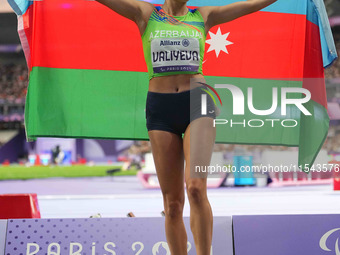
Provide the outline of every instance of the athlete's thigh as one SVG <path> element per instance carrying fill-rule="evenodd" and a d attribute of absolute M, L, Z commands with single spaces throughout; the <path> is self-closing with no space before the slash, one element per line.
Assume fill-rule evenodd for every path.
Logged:
<path fill-rule="evenodd" d="M 207 177 L 207 174 L 199 173 L 197 167 L 208 166 L 210 165 L 211 157 L 213 149 L 215 143 L 216 131 L 216 127 L 213 127 L 213 118 L 207 117 L 202 117 L 192 121 L 187 128 L 184 134 L 183 141 L 183 145 L 186 164 L 185 169 L 185 178 L 186 182 L 193 179 L 199 178 L 203 178 Z"/>
<path fill-rule="evenodd" d="M 156 169 L 158 178 L 163 194 L 174 194 L 175 196 L 184 192 L 184 163 L 183 144 L 182 137 L 176 134 L 170 132 L 158 130 L 152 130 L 148 132 L 149 136 Z"/>

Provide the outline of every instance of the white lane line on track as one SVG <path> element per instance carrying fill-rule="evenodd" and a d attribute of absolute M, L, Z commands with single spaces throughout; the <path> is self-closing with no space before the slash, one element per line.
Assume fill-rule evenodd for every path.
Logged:
<path fill-rule="evenodd" d="M 227 192 L 223 193 L 219 192 L 213 193 L 215 192 L 208 192 L 208 197 L 235 197 L 235 195 L 241 197 L 241 196 L 262 197 L 285 196 L 287 197 L 292 196 L 313 196 L 318 195 L 322 196 L 327 195 L 340 195 L 331 191 L 321 191 L 317 192 L 309 191 L 287 192 L 281 191 L 283 192 L 279 192 L 255 192 L 251 193 L 245 192 Z M 99 195 L 38 195 L 39 200 L 68 200 L 77 199 L 75 200 L 82 199 L 121 199 L 152 198 L 162 198 L 162 194 L 118 194 L 114 195 L 106 194 Z"/>
<path fill-rule="evenodd" d="M 161 194 L 157 195 L 158 194 L 128 194 L 110 195 L 104 194 L 102 195 L 43 195 L 39 196 L 38 194 L 38 199 L 43 200 L 55 200 L 68 199 L 66 200 L 74 199 L 78 200 L 79 199 L 116 199 L 133 198 L 131 199 L 140 198 L 161 198 L 162 196 Z"/>

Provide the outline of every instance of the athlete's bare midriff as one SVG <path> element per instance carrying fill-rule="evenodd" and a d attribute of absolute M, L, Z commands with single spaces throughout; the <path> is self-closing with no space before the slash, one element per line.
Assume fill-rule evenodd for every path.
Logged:
<path fill-rule="evenodd" d="M 180 74 L 178 75 L 172 75 L 152 78 L 149 82 L 149 91 L 153 92 L 162 93 L 177 93 L 185 91 L 193 88 L 196 87 L 202 86 L 201 84 L 193 82 L 190 86 L 190 84 L 191 78 L 195 81 L 205 82 L 204 77 L 202 74 Z"/>

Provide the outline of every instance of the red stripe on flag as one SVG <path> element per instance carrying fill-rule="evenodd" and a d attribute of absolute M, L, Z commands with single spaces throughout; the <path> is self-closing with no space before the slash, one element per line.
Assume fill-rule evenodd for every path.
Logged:
<path fill-rule="evenodd" d="M 137 26 L 131 21 L 122 17 L 106 7 L 94 1 L 75 0 L 66 4 L 61 0 L 50 0 L 48 1 L 34 1 L 35 15 L 34 48 L 38 50 L 34 51 L 33 66 L 79 69 L 92 69 L 145 72 L 147 71 L 144 59 L 141 38 Z M 262 12 L 258 12 L 219 26 L 223 34 L 230 32 L 227 39 L 234 44 L 227 46 L 228 54 L 221 51 L 217 59 L 214 50 L 206 54 L 203 69 L 205 75 L 256 78 L 303 78 L 303 62 L 305 31 L 306 17 L 302 15 Z M 216 33 L 218 26 L 213 28 L 211 32 Z M 210 45 L 206 43 L 206 52 Z"/>
<path fill-rule="evenodd" d="M 302 15 L 287 14 L 264 12 L 258 12 L 213 28 L 211 32 L 215 34 L 220 27 L 222 35 L 231 32 L 226 39 L 234 44 L 226 46 L 229 53 L 222 52 L 216 57 L 215 51 L 208 52 L 205 56 L 205 62 L 203 66 L 203 70 L 206 75 L 235 77 L 250 78 L 271 78 L 275 79 L 288 78 L 302 78 L 303 72 L 304 36 L 306 16 Z M 206 43 L 206 51 L 211 46 Z M 208 34 L 207 39 L 211 39 Z"/>
<path fill-rule="evenodd" d="M 30 5 L 27 10 L 22 16 L 18 18 L 18 24 L 20 21 L 20 24 L 18 28 L 18 32 L 21 43 L 25 56 L 27 62 L 28 68 L 31 72 L 32 66 L 32 34 L 33 28 L 32 30 L 33 24 L 33 7 L 34 6 Z"/>
<path fill-rule="evenodd" d="M 304 73 L 303 88 L 308 89 L 311 93 L 311 99 L 316 102 L 322 105 L 327 109 L 327 98 L 325 86 L 324 73 L 321 45 L 320 40 L 320 36 L 319 27 L 315 24 L 307 20 L 306 29 L 306 40 L 305 44 L 306 46 L 305 50 L 304 67 Z"/>
<path fill-rule="evenodd" d="M 34 1 L 35 13 L 35 35 L 34 42 L 35 46 L 39 48 L 34 54 L 33 66 L 51 67 L 58 68 L 115 70 L 138 71 L 143 72 L 147 71 L 143 55 L 141 36 L 135 23 L 117 14 L 108 8 L 94 1 L 75 0 L 68 3 L 58 0 L 50 0 L 46 1 Z"/>

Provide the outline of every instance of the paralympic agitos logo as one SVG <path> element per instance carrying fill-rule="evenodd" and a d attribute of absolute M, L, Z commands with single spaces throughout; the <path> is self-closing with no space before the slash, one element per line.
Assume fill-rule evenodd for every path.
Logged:
<path fill-rule="evenodd" d="M 330 250 L 327 246 L 327 241 L 332 234 L 336 232 L 339 232 L 340 228 L 337 228 L 330 230 L 323 235 L 320 239 L 319 244 L 320 248 L 325 251 L 331 252 L 333 250 Z M 340 255 L 339 240 L 339 238 L 337 238 L 334 245 L 334 255 Z"/>
<path fill-rule="evenodd" d="M 248 86 L 247 93 L 247 98 L 241 89 L 235 85 L 227 84 L 217 84 L 213 87 L 203 82 L 197 82 L 200 84 L 205 86 L 206 88 L 201 88 L 207 93 L 201 95 L 201 114 L 207 116 L 207 94 L 214 100 L 215 108 L 217 107 L 217 103 L 213 95 L 209 90 L 211 90 L 217 97 L 222 107 L 222 99 L 215 89 L 226 89 L 231 92 L 233 105 L 232 106 L 232 115 L 245 115 L 245 105 L 251 113 L 258 116 L 266 116 L 273 115 L 280 107 L 281 116 L 287 116 L 287 109 L 289 105 L 294 105 L 305 115 L 310 116 L 312 115 L 303 104 L 308 103 L 311 99 L 311 95 L 310 91 L 304 88 L 290 87 L 281 87 L 280 90 L 281 95 L 280 106 L 278 101 L 279 93 L 279 88 L 275 87 L 272 88 L 272 106 L 268 109 L 257 109 L 254 107 L 253 92 L 253 88 Z M 264 119 L 245 119 L 241 122 L 236 122 L 231 119 L 230 120 L 224 119 L 216 119 L 214 121 L 214 127 L 217 125 L 223 125 L 228 124 L 232 127 L 236 125 L 240 126 L 240 125 L 252 127 L 261 127 L 270 122 L 273 128 L 278 121 L 284 127 L 294 127 L 298 125 L 298 121 L 295 119 L 272 118 Z M 288 93 L 298 93 L 302 94 L 301 98 L 288 98 Z"/>

